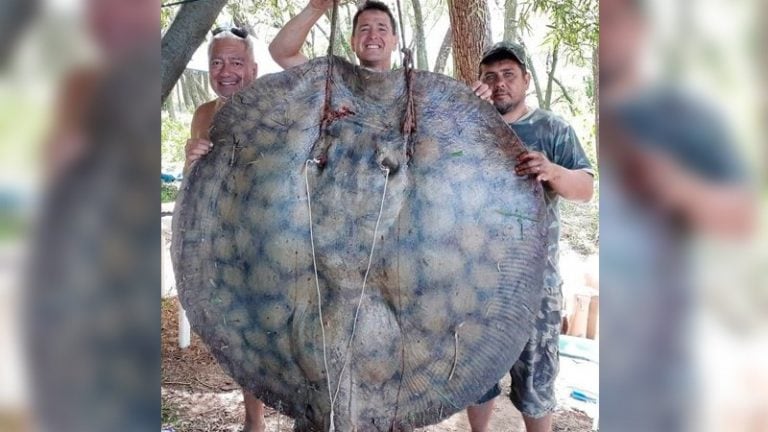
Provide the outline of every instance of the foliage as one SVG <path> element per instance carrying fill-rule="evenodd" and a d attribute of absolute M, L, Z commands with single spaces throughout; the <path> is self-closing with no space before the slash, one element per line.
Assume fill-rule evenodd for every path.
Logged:
<path fill-rule="evenodd" d="M 519 41 L 524 41 L 531 58 L 531 72 L 536 75 L 538 93 L 532 81 L 529 99 L 531 104 L 545 105 L 573 125 L 590 160 L 596 163 L 595 102 L 595 84 L 597 76 L 591 65 L 599 40 L 598 0 L 486 0 L 492 17 L 492 35 L 494 41 L 501 40 L 504 34 L 511 34 Z M 248 27 L 261 43 L 268 44 L 287 21 L 305 7 L 309 0 L 229 0 L 215 25 L 237 24 Z M 416 29 L 420 29 L 426 37 L 427 65 L 435 65 L 448 25 L 447 0 L 418 0 L 423 15 L 419 18 L 413 8 L 414 0 L 400 0 L 405 28 L 405 41 L 418 56 Z M 563 205 L 563 236 L 580 252 L 591 252 L 597 249 L 597 198 L 592 203 L 585 205 L 568 203 Z M 163 165 L 183 163 L 183 146 L 189 135 L 187 119 L 190 108 L 184 99 L 185 91 L 176 91 L 174 119 L 164 113 L 162 141 Z M 336 53 L 351 60 L 355 58 L 349 46 L 352 16 L 361 0 L 340 0 Z M 310 58 L 326 55 L 330 30 L 330 13 L 312 28 L 302 52 Z M 178 7 L 162 8 L 161 21 L 164 29 L 169 26 Z M 445 73 L 453 75 L 452 49 L 446 49 Z M 188 97 L 196 86 L 194 80 L 186 80 Z M 396 15 L 395 0 L 382 0 L 391 6 Z M 401 62 L 397 54 L 394 59 L 396 66 Z"/>
<path fill-rule="evenodd" d="M 166 203 L 175 201 L 179 191 L 179 187 L 173 184 L 161 183 L 161 190 L 160 188 L 161 196 L 161 203 Z"/>
<path fill-rule="evenodd" d="M 571 62 L 577 62 L 583 65 L 598 45 L 599 31 L 598 0 L 533 0 L 533 11 L 544 12 L 549 16 L 550 21 L 547 42 L 554 46 L 561 46 L 566 48 L 566 52 Z"/>
<path fill-rule="evenodd" d="M 168 115 L 163 115 L 161 127 L 161 158 L 163 166 L 184 164 L 184 147 L 189 136 L 189 129 L 182 121 L 171 119 Z"/>
<path fill-rule="evenodd" d="M 180 430 L 184 426 L 182 420 L 179 415 L 178 407 L 163 397 L 161 401 L 161 427 L 165 430 Z"/>
<path fill-rule="evenodd" d="M 173 7 L 162 7 L 160 11 L 160 18 L 161 28 L 163 32 L 169 28 L 174 16 L 176 11 Z"/>

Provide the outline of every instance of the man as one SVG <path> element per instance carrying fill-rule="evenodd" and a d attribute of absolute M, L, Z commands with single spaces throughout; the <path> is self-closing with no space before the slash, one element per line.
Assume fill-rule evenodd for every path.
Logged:
<path fill-rule="evenodd" d="M 186 157 L 184 170 L 185 172 L 199 159 L 209 153 L 213 145 L 210 140 L 209 131 L 214 115 L 227 99 L 253 82 L 257 76 L 257 65 L 254 59 L 253 43 L 246 30 L 239 28 L 220 28 L 213 30 L 214 36 L 208 48 L 209 56 L 209 75 L 211 85 L 218 98 L 204 104 L 197 108 L 193 116 L 191 128 L 191 137 L 187 142 L 185 148 Z M 245 420 L 244 432 L 263 432 L 266 428 L 263 403 L 247 391 L 243 390 L 246 415 Z"/>
<path fill-rule="evenodd" d="M 515 43 L 500 42 L 484 52 L 479 69 L 479 82 L 472 87 L 481 94 L 487 86 L 491 92 L 491 101 L 505 120 L 530 150 L 518 157 L 515 174 L 521 176 L 532 176 L 544 186 L 549 226 L 548 241 L 548 259 L 545 271 L 541 310 L 536 317 L 534 333 L 510 371 L 512 386 L 510 397 L 513 403 L 522 414 L 527 432 L 550 432 L 552 428 L 552 412 L 556 405 L 554 383 L 559 368 L 558 339 L 561 323 L 562 283 L 558 271 L 559 212 L 558 207 L 560 197 L 573 201 L 588 202 L 593 195 L 593 171 L 572 127 L 560 117 L 542 109 L 527 107 L 525 100 L 531 77 L 527 69 L 526 56 L 523 48 Z M 466 409 L 472 432 L 486 432 L 493 408 L 493 398 L 500 394 L 498 383 L 473 406 Z"/>
<path fill-rule="evenodd" d="M 204 104 L 197 108 L 193 116 L 191 128 L 191 138 L 187 142 L 185 147 L 186 155 L 185 171 L 197 160 L 208 153 L 213 145 L 210 141 L 209 131 L 214 115 L 227 99 L 237 92 L 250 85 L 257 76 L 257 65 L 254 60 L 253 43 L 244 29 L 236 28 L 218 28 L 213 31 L 214 36 L 208 48 L 209 58 L 209 76 L 211 85 L 218 98 Z"/>
<path fill-rule="evenodd" d="M 379 71 L 385 71 L 390 70 L 392 53 L 397 49 L 397 32 L 394 16 L 385 4 L 374 0 L 369 0 L 359 8 L 353 18 L 353 30 L 351 38 L 351 46 L 362 66 Z M 283 27 L 269 46 L 270 53 L 277 64 L 285 69 L 306 63 L 308 59 L 300 51 L 312 27 L 318 20 L 333 4 L 333 0 L 311 0 L 306 7 Z"/>

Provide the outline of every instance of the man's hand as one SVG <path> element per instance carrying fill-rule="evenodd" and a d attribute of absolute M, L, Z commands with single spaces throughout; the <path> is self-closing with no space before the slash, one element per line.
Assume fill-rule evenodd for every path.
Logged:
<path fill-rule="evenodd" d="M 332 7 L 333 5 L 334 0 L 310 0 L 309 3 L 309 7 L 316 10 L 321 11 L 325 11 Z"/>
<path fill-rule="evenodd" d="M 493 92 L 491 88 L 486 84 L 480 81 L 476 81 L 472 86 L 472 89 L 477 96 L 484 100 L 492 103 L 492 99 L 491 99 Z"/>
<path fill-rule="evenodd" d="M 535 175 L 537 181 L 541 182 L 554 180 L 559 174 L 559 166 L 549 161 L 544 153 L 533 151 L 527 151 L 517 157 L 517 164 L 515 167 L 516 174 L 520 176 L 529 175 Z"/>
<path fill-rule="evenodd" d="M 210 151 L 213 146 L 212 142 L 208 140 L 197 138 L 194 138 L 187 140 L 185 147 L 186 166 L 189 167 L 196 161 L 210 152 Z"/>

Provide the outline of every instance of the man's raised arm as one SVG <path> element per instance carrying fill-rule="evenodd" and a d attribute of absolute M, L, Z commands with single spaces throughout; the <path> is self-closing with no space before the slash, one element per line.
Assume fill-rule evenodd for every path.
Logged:
<path fill-rule="evenodd" d="M 318 20 L 333 4 L 333 0 L 310 0 L 308 4 L 302 11 L 287 22 L 270 44 L 269 49 L 271 55 L 274 61 L 285 69 L 306 63 L 308 60 L 306 56 L 301 53 L 301 48 L 305 41 L 312 27 Z"/>

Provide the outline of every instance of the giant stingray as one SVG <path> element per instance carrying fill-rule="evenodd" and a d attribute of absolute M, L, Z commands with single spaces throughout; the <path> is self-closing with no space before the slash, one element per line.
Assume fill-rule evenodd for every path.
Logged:
<path fill-rule="evenodd" d="M 505 374 L 526 343 L 540 302 L 546 245 L 543 189 L 534 179 L 514 175 L 515 158 L 525 148 L 491 105 L 479 99 L 464 84 L 442 75 L 414 70 L 411 88 L 416 127 L 409 135 L 402 133 L 408 90 L 402 71 L 374 72 L 335 58 L 329 82 L 326 57 L 277 74 L 262 77 L 230 101 L 217 113 L 211 133 L 214 146 L 210 154 L 196 164 L 184 182 L 174 218 L 173 254 L 180 298 L 194 329 L 236 381 L 268 404 L 295 418 L 297 430 L 406 430 L 436 422 L 472 403 Z M 326 83 L 330 83 L 332 120 L 322 129 Z"/>

